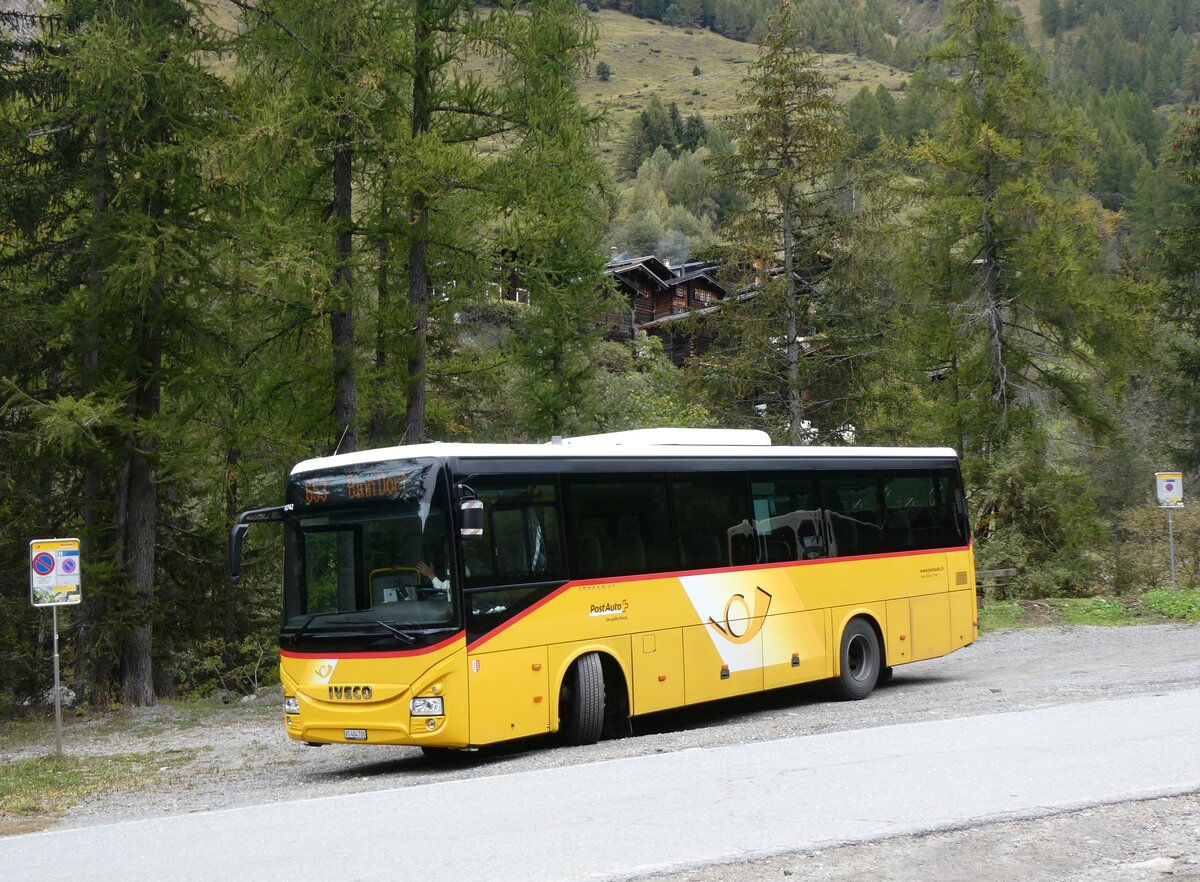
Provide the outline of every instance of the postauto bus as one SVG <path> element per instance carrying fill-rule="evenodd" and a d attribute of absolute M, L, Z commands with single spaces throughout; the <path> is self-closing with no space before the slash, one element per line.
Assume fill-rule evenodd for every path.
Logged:
<path fill-rule="evenodd" d="M 822 679 L 843 699 L 862 699 L 898 665 L 941 656 L 975 641 L 978 632 L 970 533 L 958 460 L 951 449 L 778 447 L 756 431 L 655 429 L 520 445 L 433 443 L 356 452 L 300 462 L 291 472 L 283 506 L 246 512 L 230 534 L 230 573 L 236 579 L 244 533 L 253 522 L 282 521 L 284 553 L 281 661 L 286 733 L 310 744 L 353 742 L 461 749 L 550 732 L 578 745 L 629 731 L 633 716 Z"/>

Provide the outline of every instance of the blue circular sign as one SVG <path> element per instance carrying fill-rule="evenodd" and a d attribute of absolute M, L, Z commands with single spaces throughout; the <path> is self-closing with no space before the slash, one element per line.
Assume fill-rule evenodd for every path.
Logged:
<path fill-rule="evenodd" d="M 52 574 L 55 568 L 55 563 L 54 556 L 47 552 L 39 552 L 32 558 L 32 567 L 35 573 L 41 576 L 46 576 Z"/>
<path fill-rule="evenodd" d="M 77 565 L 76 558 L 68 556 L 61 559 L 60 568 L 63 574 L 69 575 L 75 572 Z"/>

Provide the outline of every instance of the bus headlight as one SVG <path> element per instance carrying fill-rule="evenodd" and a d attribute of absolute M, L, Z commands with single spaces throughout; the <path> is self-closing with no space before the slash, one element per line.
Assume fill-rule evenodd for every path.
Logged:
<path fill-rule="evenodd" d="M 413 698 L 410 703 L 410 712 L 412 716 L 444 716 L 444 710 L 443 697 L 423 697 Z"/>
<path fill-rule="evenodd" d="M 300 711 L 298 700 L 295 696 L 285 696 L 284 701 L 284 710 L 285 714 L 298 714 Z"/>

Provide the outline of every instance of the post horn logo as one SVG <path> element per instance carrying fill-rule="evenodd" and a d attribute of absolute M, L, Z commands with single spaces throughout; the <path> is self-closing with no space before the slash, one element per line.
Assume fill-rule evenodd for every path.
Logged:
<path fill-rule="evenodd" d="M 763 627 L 772 599 L 772 595 L 756 585 L 753 612 L 743 594 L 737 593 L 730 597 L 724 610 L 723 625 L 709 616 L 708 623 L 728 641 L 735 644 L 746 644 L 757 636 Z"/>

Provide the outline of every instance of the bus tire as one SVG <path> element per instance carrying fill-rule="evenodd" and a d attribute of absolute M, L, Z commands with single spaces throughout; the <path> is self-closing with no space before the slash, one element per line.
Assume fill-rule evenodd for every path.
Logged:
<path fill-rule="evenodd" d="M 559 710 L 559 731 L 566 744 L 573 745 L 583 745 L 597 743 L 602 732 L 605 716 L 605 692 L 602 662 L 598 653 L 592 652 L 581 656 L 572 666 L 564 680 L 560 693 Z"/>
<path fill-rule="evenodd" d="M 855 618 L 848 623 L 842 634 L 839 659 L 840 675 L 831 682 L 832 691 L 835 697 L 845 700 L 859 700 L 865 698 L 873 691 L 882 670 L 879 640 L 873 627 L 864 618 Z"/>

